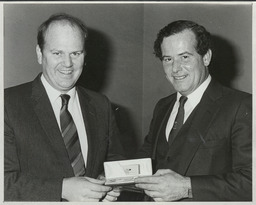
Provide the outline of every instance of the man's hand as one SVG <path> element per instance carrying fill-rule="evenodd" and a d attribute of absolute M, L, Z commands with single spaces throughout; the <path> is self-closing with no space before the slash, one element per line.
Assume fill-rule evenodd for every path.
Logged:
<path fill-rule="evenodd" d="M 173 201 L 188 197 L 188 191 L 191 187 L 190 177 L 185 177 L 171 170 L 167 169 L 162 169 L 164 170 L 159 170 L 152 176 L 143 177 L 139 177 L 135 179 L 135 186 L 144 190 L 146 194 L 154 199 L 154 201 L 162 202 L 167 201 Z"/>
<path fill-rule="evenodd" d="M 121 192 L 120 187 L 114 187 L 111 191 L 107 192 L 107 195 L 103 198 L 102 202 L 111 202 L 116 201 Z M 104 174 L 100 174 L 102 175 L 99 175 L 97 179 L 104 180 L 105 180 L 105 178 Z"/>
<path fill-rule="evenodd" d="M 104 185 L 105 181 L 106 180 L 100 180 L 87 177 L 74 177 L 70 178 L 65 178 L 63 179 L 62 190 L 62 198 L 67 200 L 70 201 L 98 201 L 103 197 L 105 196 L 107 192 L 109 192 L 112 188 Z"/>
<path fill-rule="evenodd" d="M 120 195 L 121 191 L 119 187 L 114 187 L 112 191 L 111 189 L 110 193 L 109 191 L 102 201 L 105 202 L 113 202 L 117 200 L 117 199 Z"/>

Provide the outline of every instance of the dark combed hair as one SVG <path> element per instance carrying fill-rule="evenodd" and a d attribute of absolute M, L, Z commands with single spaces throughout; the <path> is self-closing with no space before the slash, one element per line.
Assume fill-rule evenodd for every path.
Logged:
<path fill-rule="evenodd" d="M 82 35 L 83 37 L 84 35 L 84 44 L 85 44 L 87 38 L 88 36 L 88 30 L 85 24 L 79 19 L 75 17 L 65 13 L 59 13 L 51 16 L 44 22 L 39 26 L 38 30 L 37 39 L 37 43 L 42 51 L 44 49 L 45 39 L 46 32 L 49 27 L 52 23 L 59 22 L 66 22 L 72 26 L 75 27 L 77 27 L 80 31 Z M 84 50 L 85 49 L 85 45 L 84 46 Z"/>
<path fill-rule="evenodd" d="M 181 32 L 185 30 L 190 30 L 195 34 L 197 42 L 196 49 L 197 53 L 202 56 L 204 56 L 211 47 L 211 36 L 209 32 L 202 26 L 194 22 L 186 20 L 179 20 L 171 23 L 161 29 L 157 35 L 157 38 L 154 43 L 154 53 L 157 58 L 162 59 L 162 55 L 161 46 L 162 43 L 164 38 Z"/>

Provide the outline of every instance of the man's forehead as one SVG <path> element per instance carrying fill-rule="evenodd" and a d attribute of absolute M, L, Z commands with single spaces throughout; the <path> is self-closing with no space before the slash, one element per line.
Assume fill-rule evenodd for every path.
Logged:
<path fill-rule="evenodd" d="M 82 50 L 84 46 L 84 39 L 80 31 L 71 26 L 67 24 L 52 24 L 51 27 L 49 26 L 44 38 L 45 39 L 44 46 L 46 48 L 52 50 L 66 50 L 73 51 Z"/>
<path fill-rule="evenodd" d="M 186 29 L 180 32 L 176 33 L 175 33 L 164 38 L 165 39 L 169 39 L 167 38 L 171 39 L 176 38 L 174 39 L 178 38 L 183 39 L 189 38 L 191 40 L 196 40 L 196 36 L 193 31 L 189 29 Z"/>
<path fill-rule="evenodd" d="M 178 46 L 179 47 L 187 47 L 192 45 L 195 49 L 197 45 L 197 40 L 195 35 L 192 31 L 188 30 L 187 31 L 176 33 L 172 35 L 165 37 L 164 38 L 161 45 L 162 50 L 163 48 L 167 48 L 171 46 L 175 46 L 176 50 Z"/>
<path fill-rule="evenodd" d="M 57 22 L 55 23 L 51 23 L 53 24 L 49 25 L 48 29 L 46 30 L 44 38 L 46 42 L 51 39 L 59 40 L 57 39 L 60 38 L 64 38 L 72 36 L 77 39 L 77 37 L 83 41 L 84 41 L 84 36 L 83 38 L 81 30 L 77 27 L 77 26 L 69 24 L 70 23 Z"/>
<path fill-rule="evenodd" d="M 75 31 L 80 31 L 78 27 L 75 25 L 73 25 L 69 22 L 65 20 L 58 20 L 60 21 L 55 21 L 51 23 L 48 27 L 46 31 L 46 34 L 52 31 L 65 29 L 69 29 L 70 28 Z"/>

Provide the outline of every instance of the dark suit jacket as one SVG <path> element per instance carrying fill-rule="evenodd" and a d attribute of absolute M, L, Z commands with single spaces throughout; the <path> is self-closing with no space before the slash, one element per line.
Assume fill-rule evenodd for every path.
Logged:
<path fill-rule="evenodd" d="M 193 200 L 198 201 L 231 200 L 235 201 L 246 200 L 252 200 L 252 95 L 227 88 L 212 80 L 205 92 L 200 102 L 191 114 L 172 143 L 167 154 L 167 158 L 165 166 L 166 169 L 171 169 L 182 175 L 191 177 Z M 154 163 L 156 152 L 156 148 L 159 137 L 160 130 L 166 128 L 161 124 L 167 116 L 168 109 L 172 109 L 176 99 L 176 93 L 160 100 L 155 108 L 150 128 L 149 134 L 146 136 L 144 144 L 138 154 L 138 157 L 152 157 Z"/>
<path fill-rule="evenodd" d="M 5 121 L 4 134 L 4 170 L 5 200 L 26 201 L 61 201 L 62 183 L 63 178 L 74 176 L 62 137 L 51 105 L 45 90 L 41 82 L 40 75 L 34 81 L 15 87 L 6 89 L 4 97 L 5 103 L 4 109 L 5 113 L 4 117 Z M 77 87 L 82 112 L 84 119 L 88 141 L 88 156 L 86 168 L 86 176 L 95 178 L 103 172 L 103 162 L 107 160 L 114 160 L 121 159 L 122 148 L 119 142 L 119 134 L 117 129 L 109 100 L 104 96 L 85 89 L 81 87 Z"/>

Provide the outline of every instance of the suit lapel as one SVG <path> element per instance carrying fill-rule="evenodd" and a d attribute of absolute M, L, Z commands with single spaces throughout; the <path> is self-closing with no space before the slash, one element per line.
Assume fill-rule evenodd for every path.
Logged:
<path fill-rule="evenodd" d="M 93 175 L 94 168 L 97 161 L 97 154 L 100 148 L 99 146 L 100 142 L 100 140 L 98 134 L 97 117 L 95 108 L 91 102 L 90 98 L 82 89 L 78 87 L 77 92 L 78 90 L 79 99 L 86 129 L 88 145 L 88 153 L 86 169 L 86 175 L 91 176 Z"/>
<path fill-rule="evenodd" d="M 162 129 L 165 129 L 165 122 L 167 117 L 168 119 L 175 103 L 176 99 L 176 95 L 172 95 L 165 105 L 164 104 L 159 112 L 158 116 L 156 118 L 156 123 L 154 127 L 158 128 L 157 129 L 157 131 L 152 133 L 156 133 L 156 137 L 153 150 L 152 159 L 155 159 L 157 144 L 159 137 L 160 134 Z"/>
<path fill-rule="evenodd" d="M 58 124 L 48 97 L 44 87 L 40 79 L 41 75 L 38 75 L 36 79 L 34 81 L 32 85 L 32 96 L 31 94 L 32 104 L 33 108 L 48 139 L 55 152 L 58 153 L 55 155 L 61 158 L 64 165 L 64 166 L 68 168 L 66 170 L 69 175 L 73 173 L 73 172 L 66 150 Z"/>
<path fill-rule="evenodd" d="M 168 152 L 167 157 L 169 158 L 170 166 L 175 171 L 183 175 L 185 175 L 189 166 L 189 165 L 193 158 L 200 144 L 205 142 L 206 138 L 206 134 L 216 113 L 220 109 L 219 105 L 215 102 L 221 95 L 221 86 L 212 80 L 212 81 L 205 92 L 200 102 L 191 114 L 174 140 Z"/>

